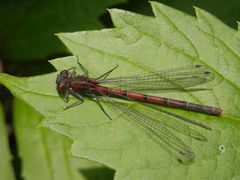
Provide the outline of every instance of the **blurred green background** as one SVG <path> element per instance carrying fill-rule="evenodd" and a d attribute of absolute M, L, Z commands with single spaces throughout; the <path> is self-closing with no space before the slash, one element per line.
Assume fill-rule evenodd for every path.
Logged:
<path fill-rule="evenodd" d="M 84 0 L 71 0 L 73 1 L 55 0 L 50 1 L 44 0 L 0 0 L 0 72 L 2 72 L 17 76 L 30 76 L 42 74 L 55 71 L 47 61 L 59 57 L 70 55 L 70 53 L 54 34 L 61 32 L 69 32 L 107 28 L 113 27 L 110 17 L 106 9 L 109 8 L 116 8 L 123 9 L 151 16 L 153 16 L 149 2 L 145 0 L 102 0 L 104 1 L 94 0 L 90 1 Z M 28 173 L 28 161 L 33 160 L 34 155 L 30 158 L 25 158 L 32 153 L 26 153 L 24 142 L 29 140 L 23 138 L 24 132 L 31 129 L 37 138 L 39 129 L 35 129 L 42 119 L 34 111 L 21 102 L 15 100 L 7 89 L 0 85 L 0 96 L 3 112 L 1 114 L 1 137 L 0 142 L 4 143 L 6 148 L 0 159 L 1 176 L 3 166 L 6 170 L 5 174 L 12 174 L 4 177 L 8 179 L 33 179 Z M 227 1 L 219 0 L 214 0 L 210 1 L 204 0 L 186 0 L 182 1 L 172 0 L 159 0 L 158 2 L 162 3 L 195 16 L 193 5 L 199 7 L 213 14 L 230 27 L 237 29 L 237 22 L 240 16 L 240 1 L 232 0 Z M 113 179 L 114 171 L 100 165 L 88 165 L 92 163 L 83 161 L 77 167 L 77 172 L 80 176 L 74 175 L 72 179 L 89 179 Z M 66 144 L 66 149 L 70 149 L 70 142 L 60 139 Z M 56 135 L 46 135 L 50 137 Z M 8 154 L 7 158 L 4 154 Z M 48 134 L 49 132 L 43 132 Z"/>

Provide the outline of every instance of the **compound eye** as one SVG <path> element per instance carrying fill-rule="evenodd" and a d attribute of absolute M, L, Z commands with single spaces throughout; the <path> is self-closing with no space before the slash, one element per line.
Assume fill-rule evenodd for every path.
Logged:
<path fill-rule="evenodd" d="M 56 81 L 57 85 L 58 84 L 62 82 L 64 82 L 64 80 L 68 78 L 69 74 L 70 73 L 66 70 L 64 70 L 59 73 L 61 74 L 58 74 Z"/>
<path fill-rule="evenodd" d="M 57 84 L 57 91 L 60 93 L 64 93 L 66 89 L 66 88 L 64 83 L 61 83 Z"/>
<path fill-rule="evenodd" d="M 67 70 L 62 70 L 64 71 L 60 71 L 62 72 L 60 73 L 62 77 L 63 78 L 67 78 L 69 73 Z"/>
<path fill-rule="evenodd" d="M 60 89 L 63 90 L 65 89 L 65 85 L 62 83 L 60 83 L 59 86 Z"/>

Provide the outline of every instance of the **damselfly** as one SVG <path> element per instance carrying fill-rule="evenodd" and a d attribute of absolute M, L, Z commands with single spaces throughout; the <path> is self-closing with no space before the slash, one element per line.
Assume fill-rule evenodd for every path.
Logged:
<path fill-rule="evenodd" d="M 143 91 L 185 91 L 195 86 L 206 83 L 214 79 L 214 75 L 202 65 L 194 65 L 170 69 L 141 75 L 129 76 L 125 76 L 113 78 L 107 78 L 118 66 L 115 67 L 99 77 L 95 78 L 89 78 L 87 69 L 81 64 L 77 57 L 77 62 L 84 74 L 79 76 L 76 72 L 76 67 L 61 71 L 56 80 L 57 87 L 56 88 L 60 97 L 67 103 L 69 99 L 69 95 L 71 95 L 78 99 L 78 101 L 64 108 L 67 109 L 83 103 L 84 98 L 89 98 L 96 102 L 96 103 L 110 120 L 111 118 L 102 106 L 100 99 L 109 102 L 114 108 L 123 112 L 130 121 L 132 123 L 143 130 L 147 135 L 151 137 L 168 151 L 184 163 L 187 162 L 192 161 L 195 157 L 193 150 L 177 137 L 174 134 L 171 130 L 177 131 L 184 134 L 201 141 L 206 141 L 207 139 L 203 135 L 192 128 L 187 126 L 185 122 L 210 130 L 211 128 L 197 121 L 182 116 L 155 106 L 160 105 L 174 108 L 178 108 L 201 113 L 218 116 L 222 115 L 222 110 L 219 108 L 192 103 L 173 99 L 150 95 L 139 93 Z M 116 100 L 116 98 L 136 102 L 145 109 L 144 111 L 139 108 L 134 107 Z M 104 84 L 111 84 L 111 87 L 104 86 Z"/>

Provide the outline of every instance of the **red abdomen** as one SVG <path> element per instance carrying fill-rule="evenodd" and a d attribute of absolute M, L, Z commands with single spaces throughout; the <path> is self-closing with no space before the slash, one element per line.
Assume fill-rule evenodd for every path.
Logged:
<path fill-rule="evenodd" d="M 222 109 L 214 107 L 201 105 L 199 104 L 191 103 L 184 101 L 167 98 L 157 96 L 153 96 L 140 93 L 130 92 L 125 91 L 113 88 L 110 88 L 102 86 L 97 86 L 96 88 L 96 92 L 98 92 L 101 94 L 105 94 L 109 96 L 118 97 L 118 98 L 121 97 L 124 99 L 131 99 L 135 101 L 139 101 L 146 102 L 154 104 L 158 104 L 164 106 L 170 107 L 173 108 L 178 108 L 193 111 L 202 113 L 207 114 L 219 116 L 222 114 Z"/>

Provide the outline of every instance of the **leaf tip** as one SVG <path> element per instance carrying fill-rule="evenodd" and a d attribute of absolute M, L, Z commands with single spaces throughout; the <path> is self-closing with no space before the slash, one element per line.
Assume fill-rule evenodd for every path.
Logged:
<path fill-rule="evenodd" d="M 150 4 L 154 13 L 155 9 L 160 9 L 164 7 L 165 7 L 165 5 L 155 1 L 148 1 Z"/>
<path fill-rule="evenodd" d="M 55 33 L 54 35 L 58 37 L 59 37 L 63 34 L 61 33 Z"/>
<path fill-rule="evenodd" d="M 106 9 L 110 14 L 111 10 L 110 8 L 106 8 Z"/>
<path fill-rule="evenodd" d="M 152 0 L 148 1 L 151 5 L 157 4 L 157 2 L 155 1 L 150 1 Z"/>
<path fill-rule="evenodd" d="M 164 7 L 165 5 L 161 3 L 154 1 L 150 1 L 152 0 L 148 1 L 151 5 L 157 7 L 157 6 L 160 7 Z"/>
<path fill-rule="evenodd" d="M 240 30 L 240 21 L 237 21 L 238 29 L 239 32 Z"/>
<path fill-rule="evenodd" d="M 5 84 L 3 83 L 8 82 L 9 79 L 14 78 L 15 78 L 15 77 L 5 73 L 0 73 L 0 83 Z"/>
<path fill-rule="evenodd" d="M 112 9 L 108 9 L 108 11 L 110 14 L 110 16 L 115 27 L 121 27 L 124 21 L 122 20 L 125 19 L 125 18 L 130 16 L 133 14 L 129 12 L 124 10 L 114 8 Z"/>
<path fill-rule="evenodd" d="M 111 17 L 115 16 L 120 15 L 124 12 L 127 12 L 125 11 L 120 9 L 114 8 L 109 9 L 111 8 L 107 8 L 107 10 L 110 14 Z"/>
<path fill-rule="evenodd" d="M 197 7 L 198 6 L 193 6 L 194 12 L 195 10 L 196 17 L 200 17 L 201 11 L 202 11 L 201 8 Z"/>

